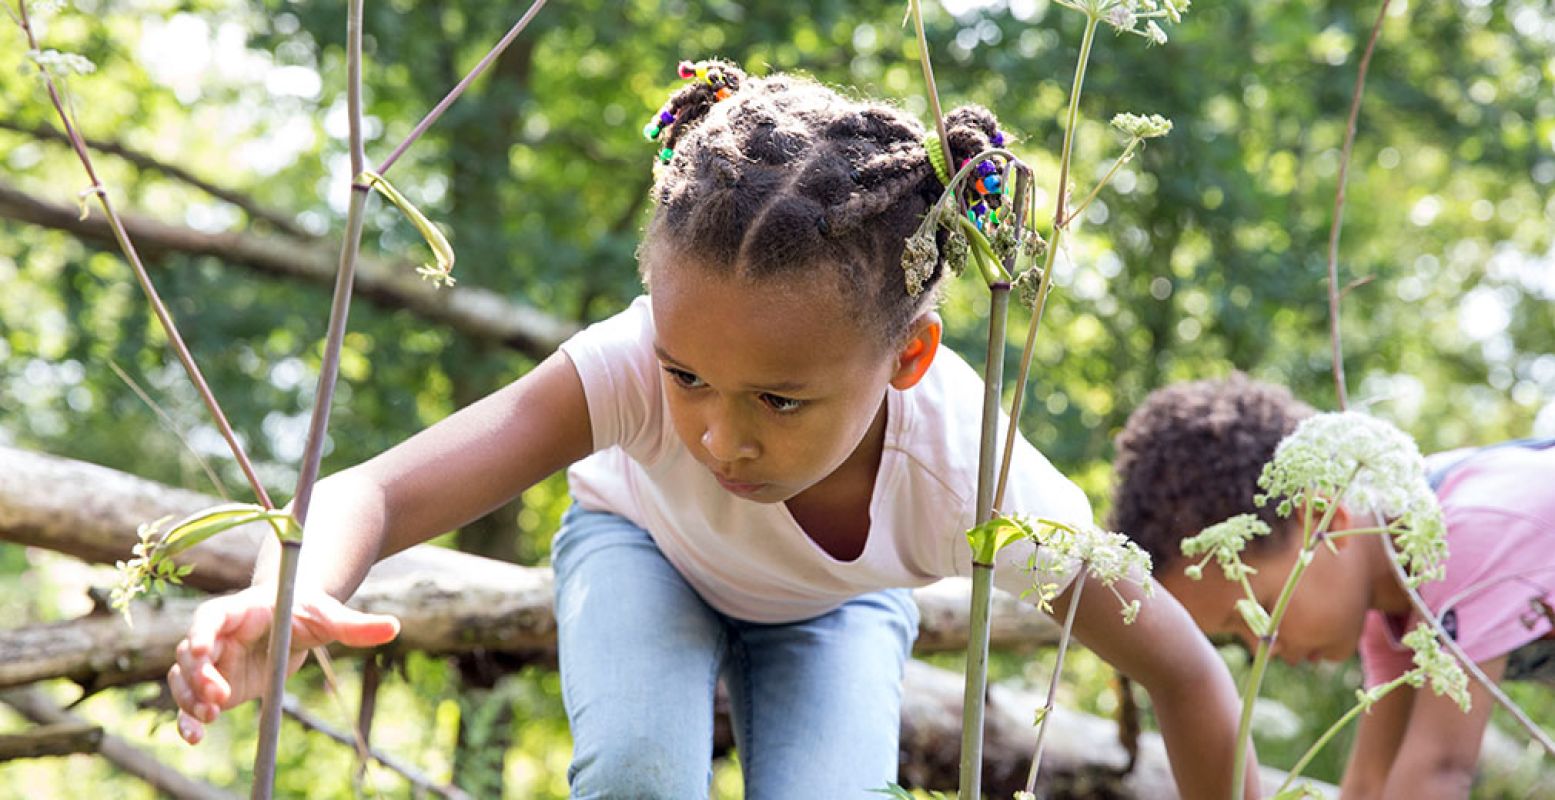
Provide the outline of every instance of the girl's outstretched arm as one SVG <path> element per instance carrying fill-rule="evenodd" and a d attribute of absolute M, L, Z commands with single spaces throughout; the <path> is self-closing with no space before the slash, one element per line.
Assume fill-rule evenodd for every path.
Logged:
<path fill-rule="evenodd" d="M 582 383 L 568 356 L 558 351 L 521 378 L 457 412 L 371 460 L 321 481 L 307 522 L 299 585 L 315 586 L 342 600 L 352 595 L 374 562 L 472 521 L 502 505 L 527 488 L 592 452 L 592 435 Z M 279 547 L 268 541 L 256 566 L 256 582 L 272 581 Z"/>
<path fill-rule="evenodd" d="M 306 649 L 340 640 L 357 647 L 381 644 L 398 634 L 398 622 L 392 618 L 358 613 L 343 605 L 376 561 L 483 515 L 543 478 L 588 454 L 594 446 L 586 401 L 579 376 L 567 356 L 557 352 L 521 378 L 370 461 L 319 482 L 307 521 L 297 586 L 290 671 L 300 668 Z M 197 743 L 221 712 L 256 696 L 265 685 L 265 647 L 276 593 L 273 586 L 279 549 L 274 537 L 264 537 L 255 572 L 255 587 L 202 603 L 167 675 L 171 692 L 180 709 L 178 731 L 187 742 Z"/>
<path fill-rule="evenodd" d="M 1078 640 L 1148 691 L 1159 723 L 1181 798 L 1229 798 L 1240 703 L 1228 668 L 1179 603 L 1157 584 L 1152 597 L 1145 597 L 1142 588 L 1123 580 L 1114 585 L 1127 602 L 1139 598 L 1143 607 L 1133 625 L 1124 624 L 1116 600 L 1105 587 L 1088 577 L 1092 584 L 1085 589 L 1075 618 L 1074 633 Z M 1244 797 L 1260 798 L 1257 768 L 1248 770 Z M 1066 614 L 1072 587 L 1054 600 L 1056 618 Z M 1257 764 L 1249 744 L 1248 764 Z"/>
<path fill-rule="evenodd" d="M 1437 695 L 1429 689 L 1414 690 L 1398 751 L 1387 770 L 1387 780 L 1378 797 L 1418 800 L 1466 800 L 1469 796 L 1485 728 L 1496 703 L 1488 691 L 1476 681 L 1470 681 L 1471 709 L 1465 713 L 1450 698 Z M 1507 659 L 1503 656 L 1479 665 L 1489 679 L 1498 682 L 1504 673 Z M 1351 797 L 1347 793 L 1341 796 L 1347 800 Z"/>

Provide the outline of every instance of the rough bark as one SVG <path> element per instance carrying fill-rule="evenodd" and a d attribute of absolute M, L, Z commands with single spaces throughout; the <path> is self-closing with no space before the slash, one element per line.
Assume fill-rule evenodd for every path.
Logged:
<path fill-rule="evenodd" d="M 480 341 L 499 343 L 537 359 L 545 357 L 577 329 L 573 324 L 512 301 L 490 290 L 462 285 L 440 290 L 416 276 L 414 264 L 364 256 L 358 262 L 355 295 L 387 309 L 405 309 Z M 127 232 L 149 261 L 166 252 L 211 256 L 267 274 L 296 278 L 332 286 L 339 254 L 326 243 L 313 243 L 280 236 L 263 236 L 244 232 L 207 233 L 133 214 L 121 214 Z M 117 246 L 107 222 L 97 213 L 82 221 L 75 206 L 41 199 L 0 181 L 0 216 L 67 232 L 86 240 L 110 247 Z"/>
<path fill-rule="evenodd" d="M 252 218 L 261 221 L 294 238 L 309 240 L 320 238 L 305 230 L 293 219 L 281 211 L 265 207 L 249 196 L 206 180 L 181 166 L 164 161 L 117 141 L 85 138 L 88 149 L 106 153 L 119 157 L 141 169 L 155 171 L 196 188 L 216 198 L 240 208 Z M 37 139 L 68 145 L 69 140 L 63 131 L 44 123 L 29 125 L 12 120 L 0 119 L 0 128 L 6 129 L 32 136 Z"/>

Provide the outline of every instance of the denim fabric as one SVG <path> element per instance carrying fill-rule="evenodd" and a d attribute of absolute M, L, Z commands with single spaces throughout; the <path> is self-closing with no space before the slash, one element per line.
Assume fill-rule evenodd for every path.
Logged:
<path fill-rule="evenodd" d="M 572 798 L 706 798 L 710 786 L 714 687 L 721 677 L 728 691 L 747 798 L 758 800 L 879 797 L 868 793 L 897 778 L 902 670 L 917 634 L 918 611 L 907 589 L 890 589 L 862 595 L 817 618 L 784 624 L 758 624 L 731 618 L 709 607 L 663 556 L 647 532 L 618 515 L 572 507 L 553 543 L 559 657 L 564 701 L 575 745 L 568 774 Z"/>

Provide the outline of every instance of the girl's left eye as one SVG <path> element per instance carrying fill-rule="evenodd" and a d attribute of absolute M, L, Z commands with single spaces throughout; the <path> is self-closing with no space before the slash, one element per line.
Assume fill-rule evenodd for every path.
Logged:
<path fill-rule="evenodd" d="M 772 394 L 761 394 L 762 401 L 770 408 L 774 411 L 781 413 L 790 413 L 798 410 L 803 406 L 804 401 Z"/>

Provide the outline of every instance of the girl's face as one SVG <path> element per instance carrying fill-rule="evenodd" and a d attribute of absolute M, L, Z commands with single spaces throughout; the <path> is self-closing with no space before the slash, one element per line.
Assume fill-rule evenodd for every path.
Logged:
<path fill-rule="evenodd" d="M 1371 598 L 1371 574 L 1363 549 L 1373 543 L 1370 536 L 1337 539 L 1338 554 L 1319 544 L 1312 562 L 1298 582 L 1275 640 L 1272 655 L 1289 663 L 1347 660 L 1355 653 Z M 1254 650 L 1258 643 L 1234 605 L 1244 595 L 1239 585 L 1227 580 L 1213 560 L 1205 564 L 1201 581 L 1190 580 L 1182 571 L 1188 562 L 1178 558 L 1157 579 L 1185 607 L 1201 629 L 1210 636 L 1234 634 Z M 1248 579 L 1261 606 L 1272 612 L 1286 580 L 1300 555 L 1300 530 L 1284 530 L 1283 541 L 1257 553 L 1244 553 L 1243 561 L 1258 571 Z"/>
<path fill-rule="evenodd" d="M 786 501 L 836 473 L 852 457 L 871 458 L 872 448 L 861 447 L 869 433 L 876 449 L 883 424 L 885 391 L 897 370 L 897 354 L 853 315 L 828 281 L 752 282 L 719 275 L 706 268 L 681 263 L 653 270 L 648 281 L 657 337 L 655 344 L 674 428 L 684 445 L 727 491 L 756 502 L 771 503 Z"/>

